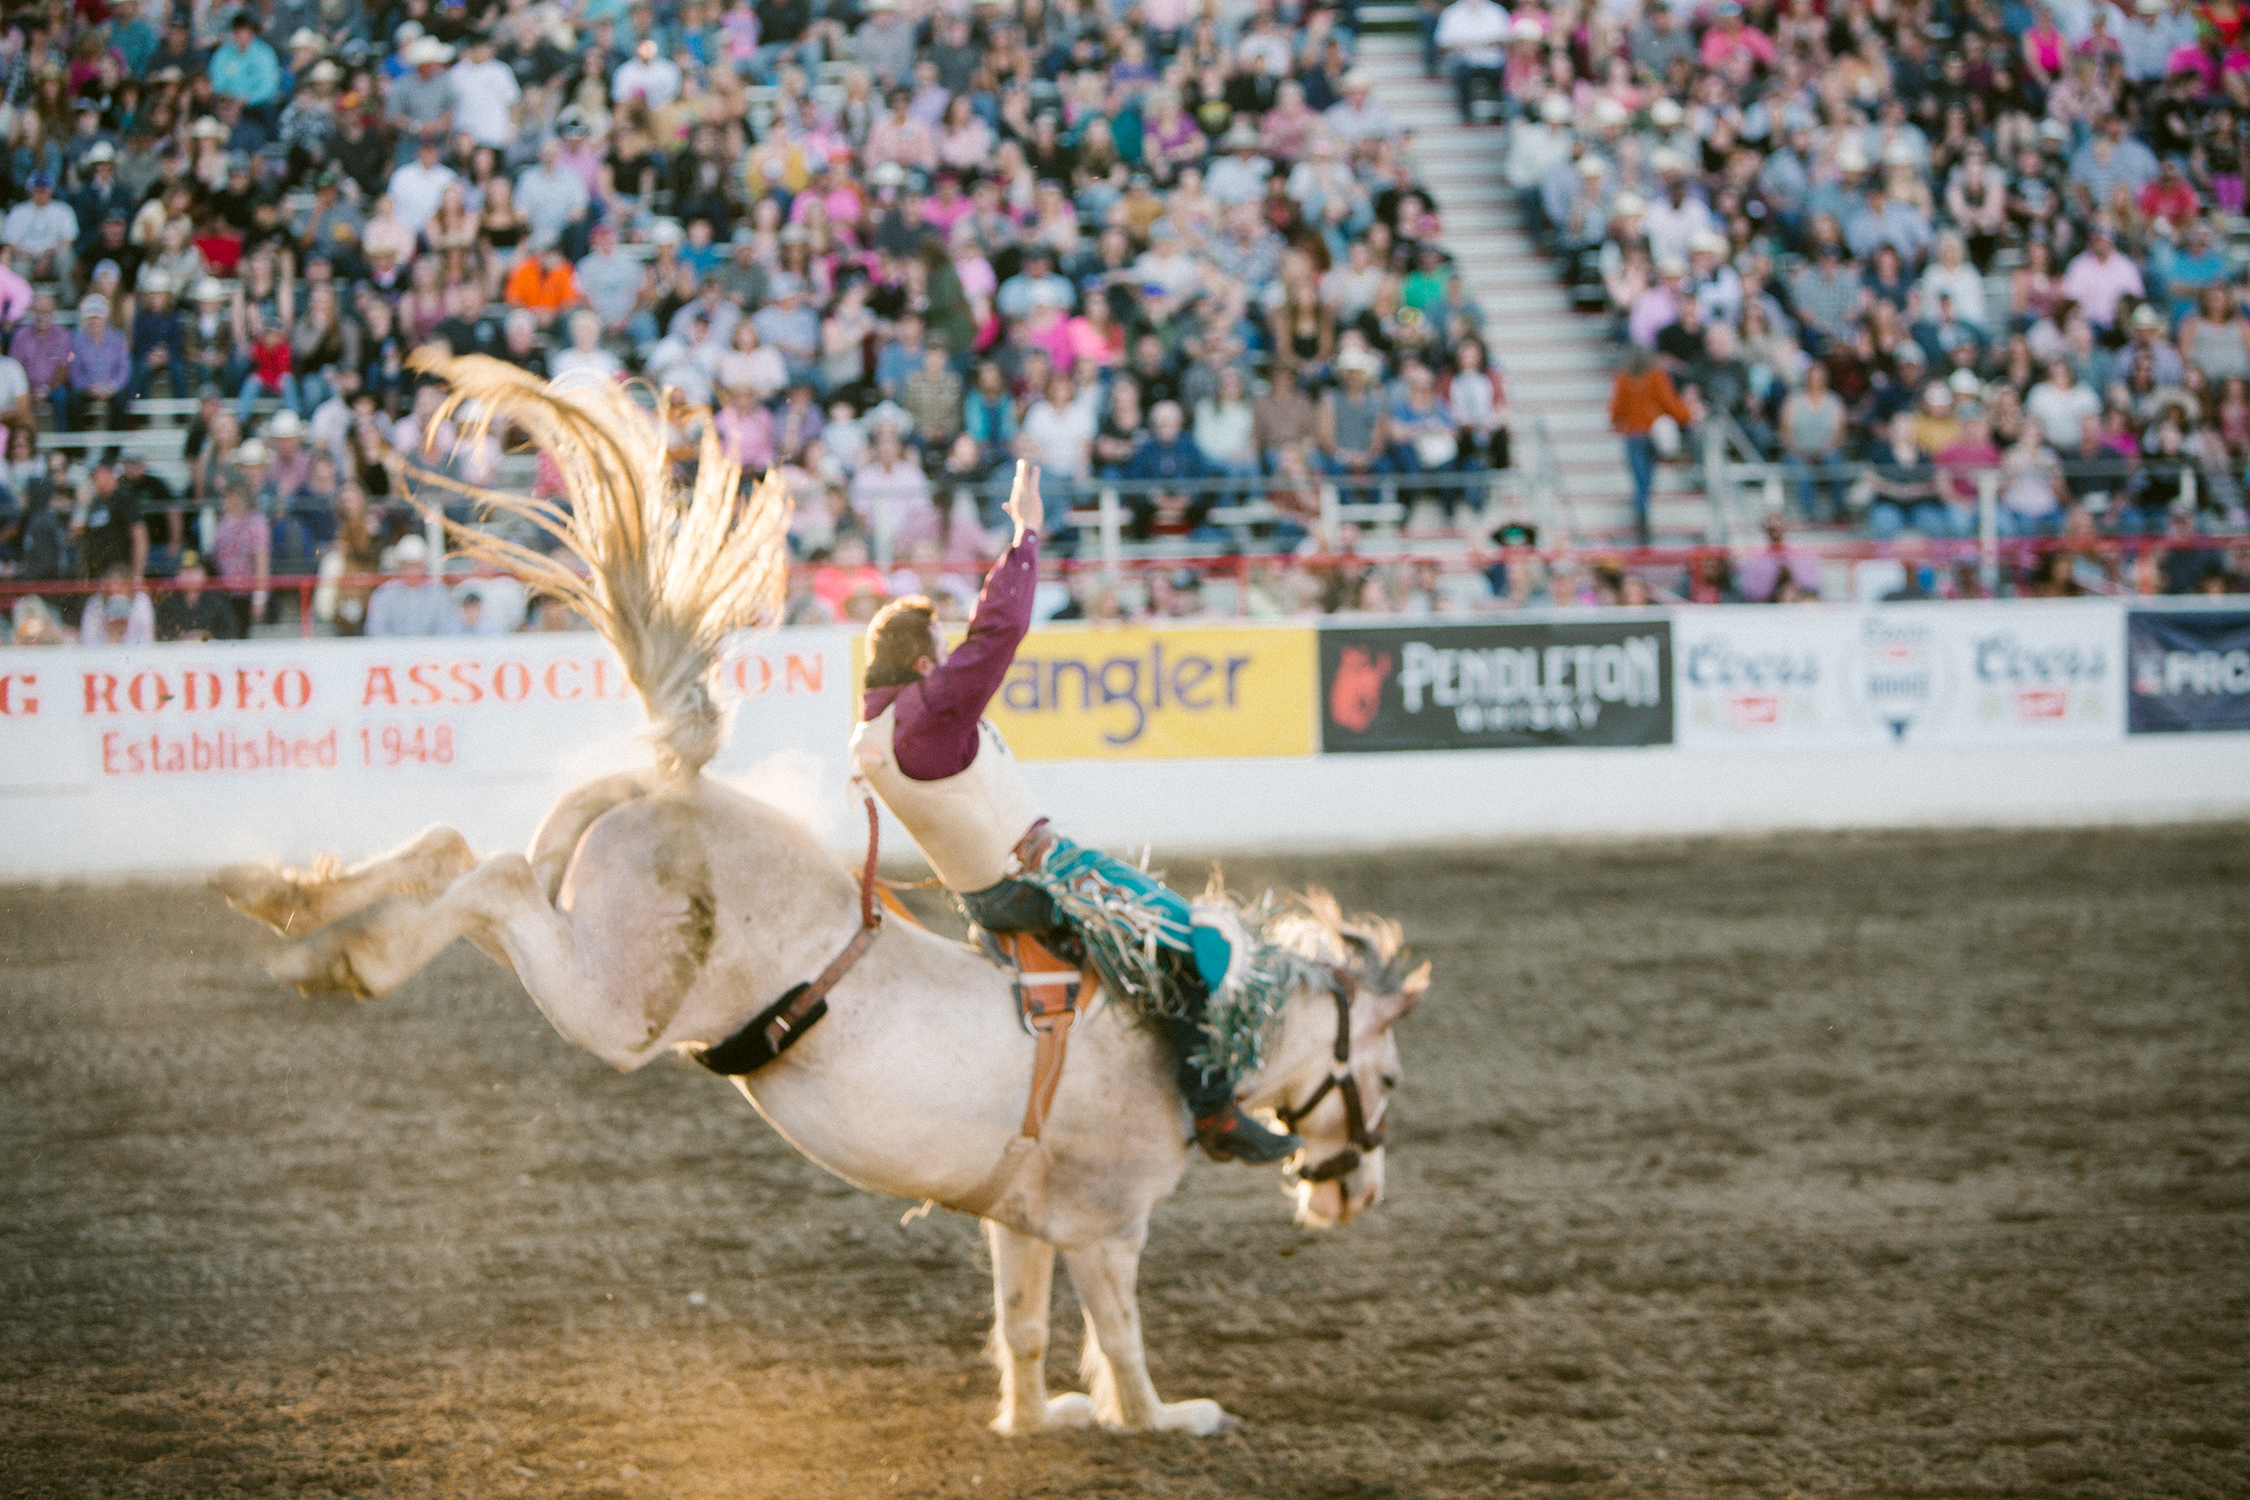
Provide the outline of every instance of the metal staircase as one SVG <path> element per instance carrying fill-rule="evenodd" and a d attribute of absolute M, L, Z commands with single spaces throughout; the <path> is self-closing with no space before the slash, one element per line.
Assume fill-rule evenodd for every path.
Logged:
<path fill-rule="evenodd" d="M 1620 444 L 1608 427 L 1607 408 L 1615 353 L 1606 319 L 1574 311 L 1556 265 L 1541 256 L 1521 229 L 1518 211 L 1502 173 L 1508 130 L 1500 125 L 1461 127 L 1450 80 L 1424 78 L 1410 6 L 1363 6 L 1357 62 L 1370 75 L 1375 96 L 1396 120 L 1414 131 L 1413 160 L 1437 202 L 1450 252 L 1484 314 L 1487 341 L 1504 377 L 1522 464 L 1533 459 L 1541 429 L 1551 450 L 1553 493 L 1540 497 L 1581 543 L 1631 538 L 1630 482 Z M 1652 506 L 1653 527 L 1659 542 L 1704 540 L 1714 527 L 1695 463 L 1662 465 Z"/>

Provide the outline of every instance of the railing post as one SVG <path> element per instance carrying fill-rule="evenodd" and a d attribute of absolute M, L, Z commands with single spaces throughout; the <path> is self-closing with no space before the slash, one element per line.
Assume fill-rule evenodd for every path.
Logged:
<path fill-rule="evenodd" d="M 879 566 L 887 568 L 894 562 L 896 524 L 892 504 L 888 496 L 878 494 L 874 505 L 872 545 L 873 560 Z"/>
<path fill-rule="evenodd" d="M 1713 416 L 1704 422 L 1702 436 L 1703 478 L 1710 516 L 1709 536 L 1723 543 L 1731 540 L 1732 482 L 1720 418 Z"/>
<path fill-rule="evenodd" d="M 1997 550 L 1999 473 L 1994 470 L 1986 470 L 1978 475 L 1978 509 L 1979 577 L 1988 594 L 1997 596 L 1999 575 Z"/>
<path fill-rule="evenodd" d="M 315 582 L 311 577 L 300 577 L 296 584 L 299 600 L 301 638 L 311 639 L 314 634 L 312 600 Z"/>
<path fill-rule="evenodd" d="M 1099 524 L 1105 583 L 1113 586 L 1118 582 L 1122 559 L 1123 527 L 1122 507 L 1117 490 L 1113 487 L 1105 487 L 1099 495 Z"/>

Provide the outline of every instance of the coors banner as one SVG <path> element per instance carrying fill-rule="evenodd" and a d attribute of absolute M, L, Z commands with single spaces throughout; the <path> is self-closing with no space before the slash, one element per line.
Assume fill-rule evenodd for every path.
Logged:
<path fill-rule="evenodd" d="M 1671 624 L 1663 618 L 1522 624 L 1323 627 L 1320 632 L 1323 750 L 1329 753 L 1555 746 L 1638 746 L 1668 744 L 1673 740 Z"/>
<path fill-rule="evenodd" d="M 2250 731 L 2250 612 L 2189 610 L 2159 612 L 2135 610 L 2129 614 L 2128 651 L 2131 668 L 2128 729 L 2135 734 L 2192 731 Z"/>

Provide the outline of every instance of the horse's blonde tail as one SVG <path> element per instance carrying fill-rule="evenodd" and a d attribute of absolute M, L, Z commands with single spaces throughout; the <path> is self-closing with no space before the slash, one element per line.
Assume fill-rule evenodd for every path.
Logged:
<path fill-rule="evenodd" d="M 410 363 L 447 381 L 452 391 L 426 430 L 458 416 L 463 442 L 482 443 L 496 423 L 515 422 L 560 469 L 569 504 L 471 486 L 432 472 L 419 477 L 545 531 L 582 569 L 509 540 L 447 521 L 447 532 L 460 551 L 517 575 L 530 587 L 559 598 L 593 624 L 616 651 L 652 722 L 659 771 L 669 777 L 692 777 L 718 750 L 725 727 L 709 681 L 731 631 L 778 624 L 785 594 L 790 499 L 786 486 L 770 470 L 745 503 L 738 500 L 740 472 L 705 419 L 692 487 L 675 483 L 669 436 L 675 424 L 702 415 L 658 393 L 653 414 L 637 404 L 628 388 L 610 382 L 548 383 L 499 360 L 482 356 L 440 357 L 418 353 Z"/>

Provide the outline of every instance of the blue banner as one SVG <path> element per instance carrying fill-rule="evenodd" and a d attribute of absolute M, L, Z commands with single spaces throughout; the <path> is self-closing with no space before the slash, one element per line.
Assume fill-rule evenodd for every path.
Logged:
<path fill-rule="evenodd" d="M 2128 727 L 2132 734 L 2205 731 L 2250 731 L 2250 611 L 2131 612 L 2129 616 L 2128 651 L 2131 667 Z"/>

